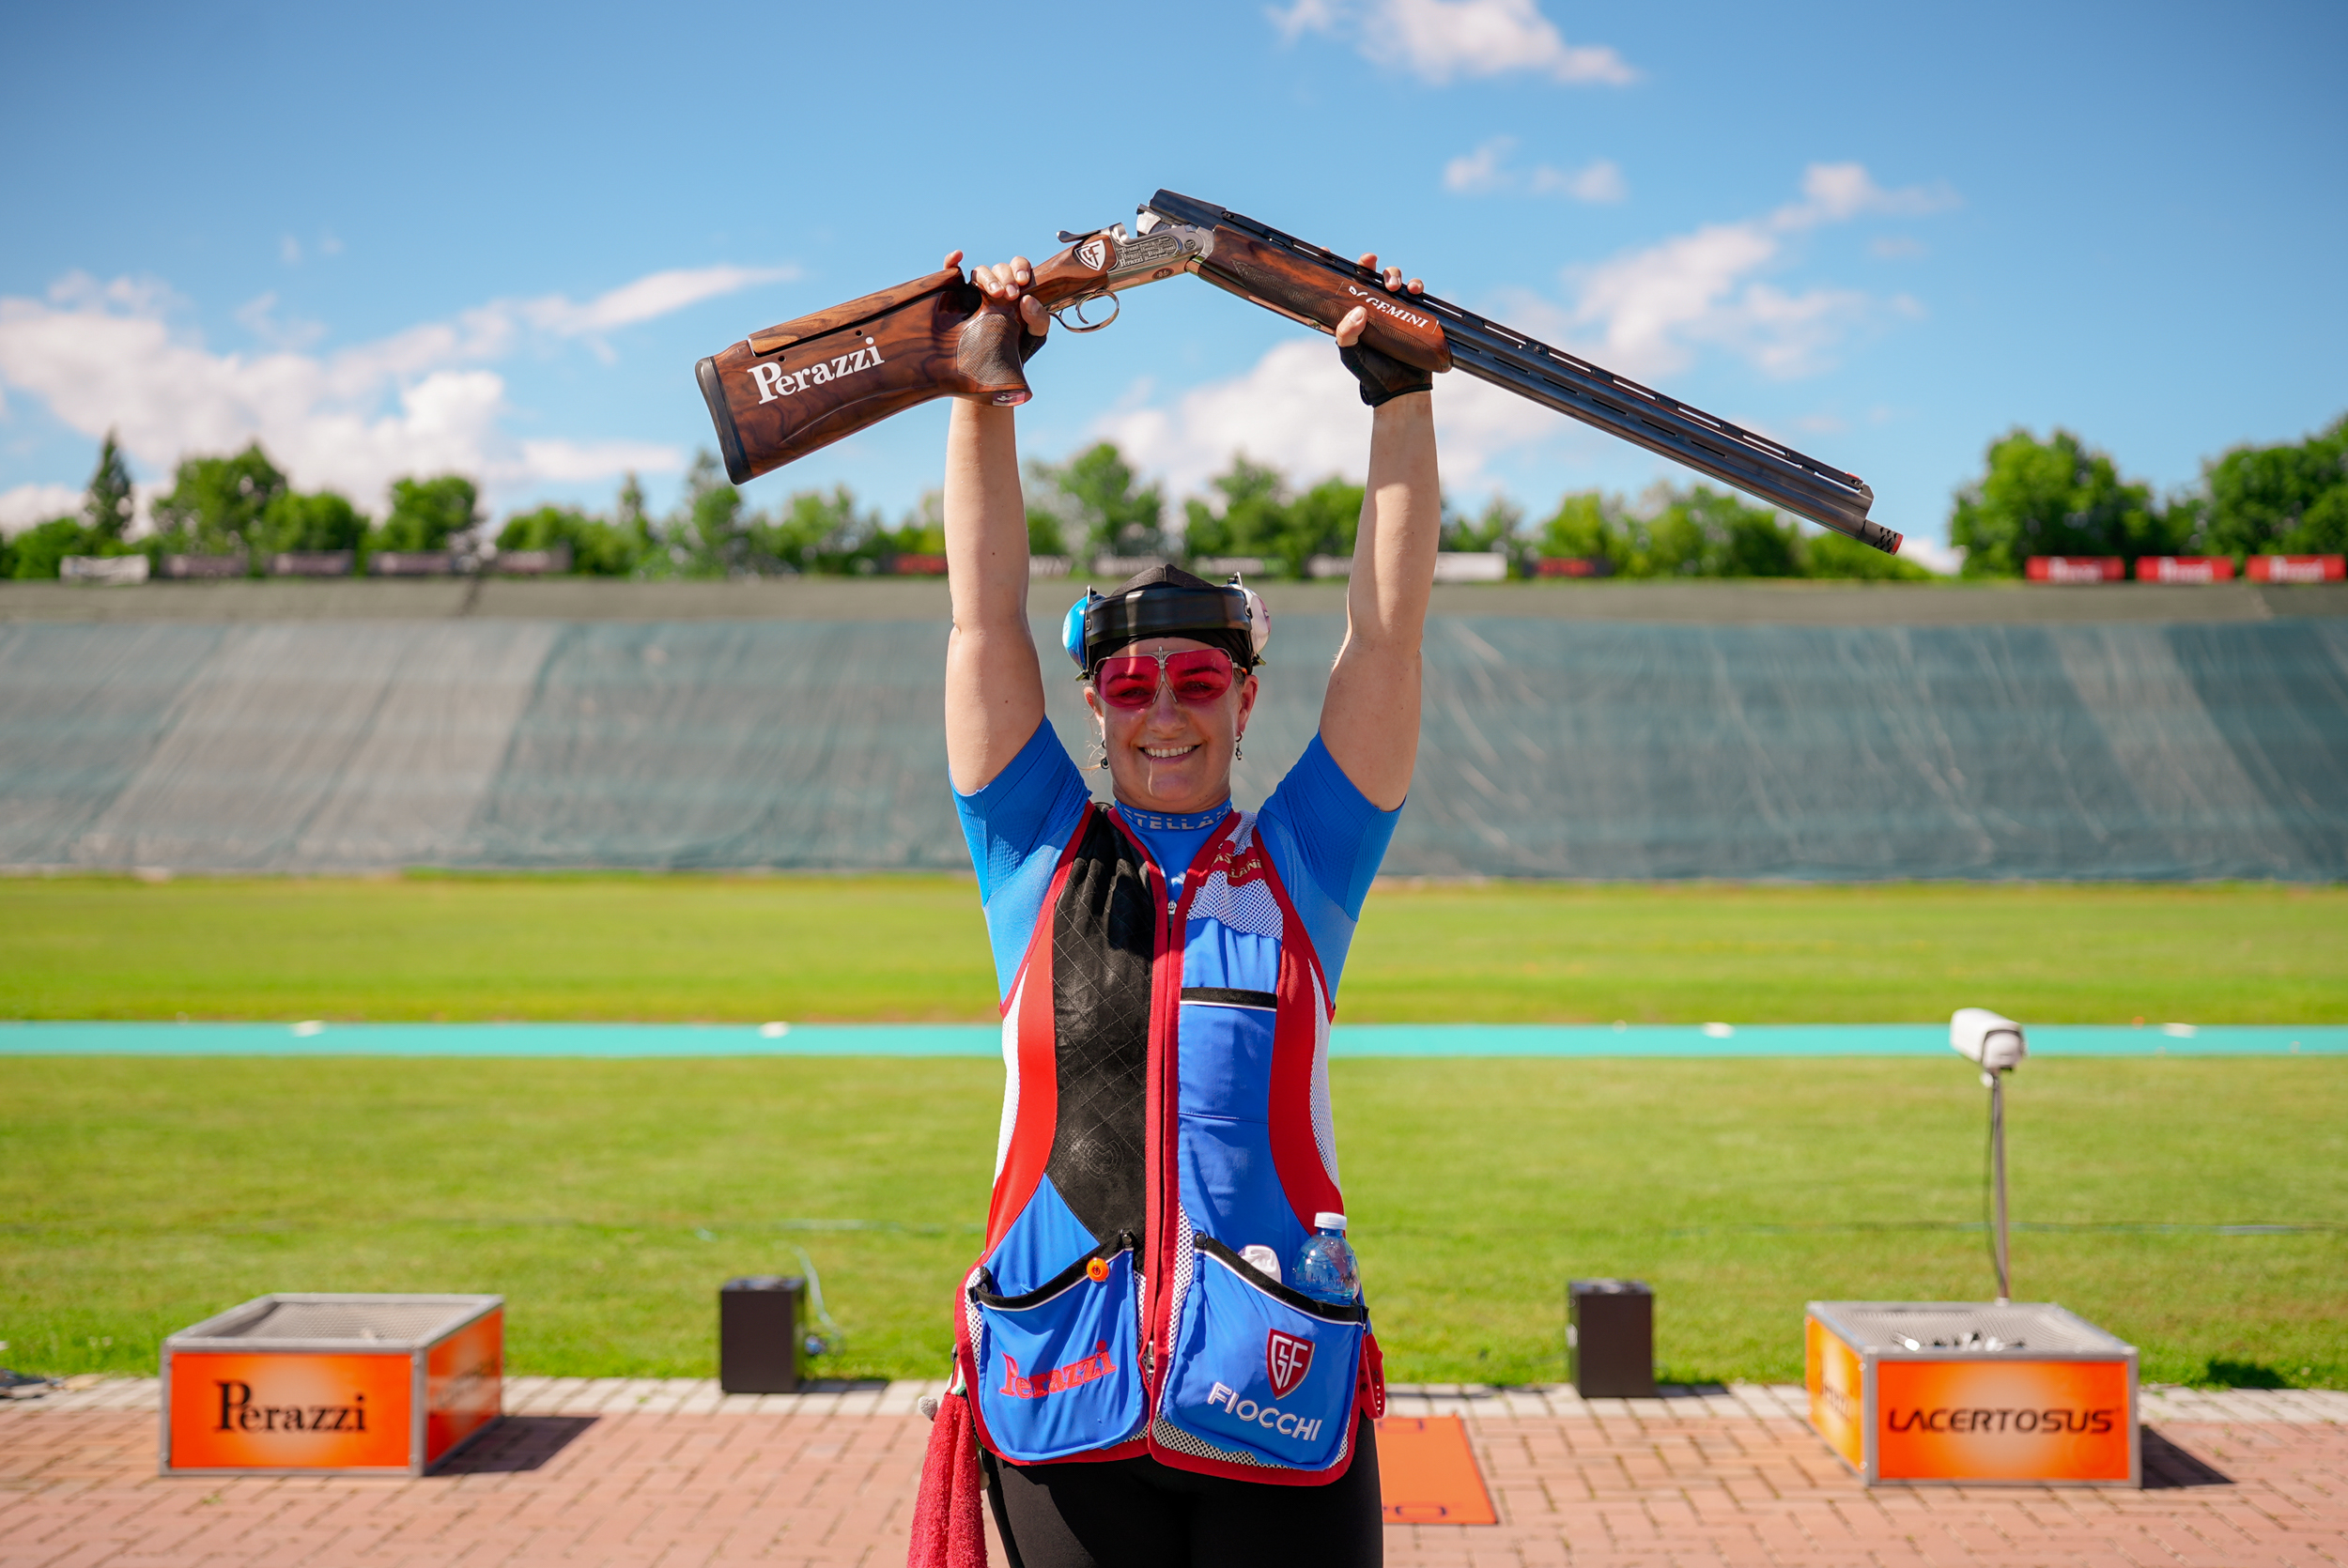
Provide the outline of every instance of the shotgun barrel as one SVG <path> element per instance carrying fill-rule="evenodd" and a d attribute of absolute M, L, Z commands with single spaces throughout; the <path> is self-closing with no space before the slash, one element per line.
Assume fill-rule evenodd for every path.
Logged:
<path fill-rule="evenodd" d="M 1858 477 L 1431 295 L 1412 295 L 1405 301 L 1435 316 L 1456 367 L 1891 555 L 1897 553 L 1903 535 L 1868 519 L 1874 492 Z M 1351 260 L 1239 214 L 1162 189 L 1140 210 L 1176 223 L 1234 232 L 1259 246 L 1360 284 L 1378 285 L 1379 275 Z M 1332 326 L 1265 300 L 1238 280 L 1220 276 L 1215 255 L 1195 264 L 1203 276 L 1280 313 L 1327 331 Z"/>

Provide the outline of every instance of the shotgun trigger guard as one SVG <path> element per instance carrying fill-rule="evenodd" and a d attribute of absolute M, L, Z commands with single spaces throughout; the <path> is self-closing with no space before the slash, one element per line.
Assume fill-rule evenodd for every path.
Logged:
<path fill-rule="evenodd" d="M 1079 334 L 1098 331 L 1111 325 L 1121 312 L 1121 298 L 1118 294 L 1104 290 L 1100 293 L 1084 296 L 1067 302 L 1053 312 L 1053 320 L 1069 331 Z M 1085 306 L 1104 297 L 1110 300 L 1112 307 L 1110 315 L 1099 321 L 1088 321 L 1083 314 Z"/>

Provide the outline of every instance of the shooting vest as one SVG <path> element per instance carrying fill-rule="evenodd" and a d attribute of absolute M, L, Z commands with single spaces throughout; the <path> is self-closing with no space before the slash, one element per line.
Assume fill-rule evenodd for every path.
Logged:
<path fill-rule="evenodd" d="M 1321 1304 L 1287 1286 L 1317 1210 L 1342 1210 L 1325 1073 L 1333 997 L 1305 930 L 1254 830 L 1253 814 L 1229 813 L 1175 888 L 1108 808 L 1091 805 L 1060 856 L 1032 941 L 1003 1008 L 1006 1097 L 985 1247 L 965 1283 L 956 1349 L 982 1442 L 1000 1458 L 1024 1465 L 1150 1455 L 1173 1468 L 1260 1482 L 1317 1485 L 1338 1478 L 1350 1463 L 1357 1400 L 1378 1414 L 1383 1393 L 1366 1307 Z"/>

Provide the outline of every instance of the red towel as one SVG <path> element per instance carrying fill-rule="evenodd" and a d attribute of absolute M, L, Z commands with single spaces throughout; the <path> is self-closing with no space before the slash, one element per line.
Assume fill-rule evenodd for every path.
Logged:
<path fill-rule="evenodd" d="M 981 1479 L 977 1443 L 967 1396 L 950 1393 L 943 1396 L 932 1425 L 911 1530 L 907 1568 L 987 1568 L 987 1553 L 981 1515 Z"/>

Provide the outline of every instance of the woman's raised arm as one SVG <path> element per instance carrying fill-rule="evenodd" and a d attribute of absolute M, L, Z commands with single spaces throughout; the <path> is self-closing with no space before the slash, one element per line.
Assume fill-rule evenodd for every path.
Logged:
<path fill-rule="evenodd" d="M 943 520 L 953 622 L 947 656 L 945 715 L 950 776 L 956 790 L 968 794 L 987 785 L 1029 740 L 1045 715 L 1042 673 L 1027 618 L 1028 541 L 1012 409 L 956 398 L 950 411 L 943 489 Z M 1032 274 L 1027 259 L 1015 256 L 1010 263 L 972 269 L 972 281 L 992 298 L 1019 300 L 1027 331 L 1041 337 L 1049 328 L 1048 315 L 1023 292 Z M 959 266 L 959 251 L 942 265 Z"/>
<path fill-rule="evenodd" d="M 1421 648 L 1440 534 L 1442 505 L 1430 391 L 1396 393 L 1375 407 L 1368 476 L 1347 599 L 1348 631 L 1325 694 L 1321 731 L 1329 754 L 1358 790 L 1382 810 L 1397 809 L 1407 797 L 1414 765 L 1421 708 Z M 1355 345 L 1367 321 L 1367 312 L 1358 306 L 1341 321 L 1335 335 L 1341 348 Z M 1398 292 L 1404 287 L 1398 270 L 1387 269 L 1387 286 Z M 1406 286 L 1415 293 L 1422 287 L 1415 278 Z M 1374 254 L 1362 263 L 1375 269 Z"/>

